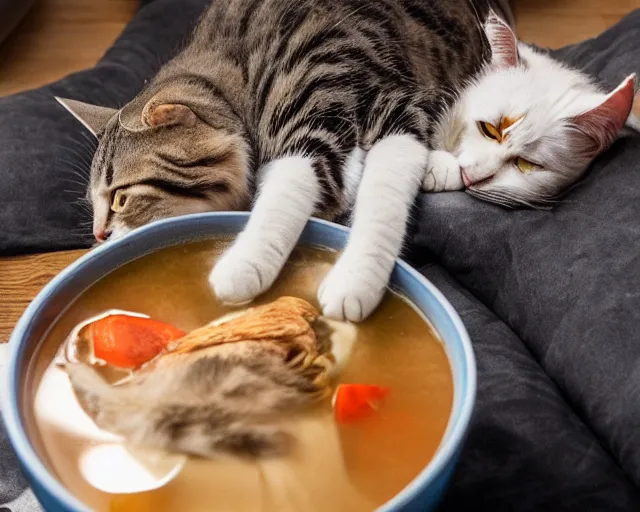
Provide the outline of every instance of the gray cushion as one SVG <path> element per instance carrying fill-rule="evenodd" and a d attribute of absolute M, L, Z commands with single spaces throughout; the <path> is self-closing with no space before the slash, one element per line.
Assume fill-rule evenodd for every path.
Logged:
<path fill-rule="evenodd" d="M 440 289 L 460 314 L 473 342 L 479 375 L 477 399 L 470 435 L 443 507 L 448 512 L 473 510 L 500 511 L 627 511 L 640 510 L 637 491 L 591 430 L 565 401 L 562 391 L 531 356 L 527 347 L 512 330 L 476 299 L 439 265 L 430 262 L 419 270 Z"/>

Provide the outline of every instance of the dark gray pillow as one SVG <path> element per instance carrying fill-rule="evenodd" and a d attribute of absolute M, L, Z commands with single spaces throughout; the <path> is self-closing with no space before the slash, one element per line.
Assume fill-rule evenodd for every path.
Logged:
<path fill-rule="evenodd" d="M 451 486 L 442 507 L 445 512 L 478 511 L 504 512 L 573 511 L 640 511 L 640 500 L 635 489 L 618 465 L 590 429 L 566 402 L 562 392 L 532 357 L 528 349 L 513 331 L 477 300 L 438 265 L 431 263 L 421 267 L 420 271 L 440 289 L 460 314 L 473 342 L 478 371 L 477 401 L 469 437 Z"/>
<path fill-rule="evenodd" d="M 151 0 L 144 3 L 118 40 L 93 69 L 73 74 L 49 86 L 0 99 L 0 227 L 0 254 L 5 254 L 85 247 L 91 244 L 91 214 L 81 200 L 87 182 L 89 165 L 95 148 L 95 142 L 81 125 L 55 101 L 54 96 L 67 97 L 107 106 L 120 107 L 132 99 L 163 63 L 177 51 L 209 0 Z"/>
<path fill-rule="evenodd" d="M 515 331 L 582 418 L 587 422 L 635 483 L 640 485 L 640 445 L 637 441 L 640 411 L 640 135 L 626 136 L 598 158 L 586 178 L 577 184 L 556 207 L 549 211 L 522 210 L 510 211 L 475 200 L 464 193 L 435 194 L 421 197 L 418 231 L 413 242 L 437 257 L 447 269 Z M 629 15 L 621 22 L 598 38 L 555 52 L 555 56 L 596 75 L 611 87 L 632 72 L 640 73 L 640 10 Z"/>

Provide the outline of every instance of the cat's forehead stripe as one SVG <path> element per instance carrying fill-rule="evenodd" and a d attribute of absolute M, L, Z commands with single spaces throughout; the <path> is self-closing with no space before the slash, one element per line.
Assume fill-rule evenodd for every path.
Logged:
<path fill-rule="evenodd" d="M 113 133 L 117 130 L 117 123 L 111 125 L 106 134 L 105 132 L 104 138 L 107 142 L 102 152 L 99 164 L 101 170 L 107 165 L 105 172 L 105 180 L 108 187 L 113 183 L 114 168 L 112 163 L 116 148 L 116 138 Z"/>
<path fill-rule="evenodd" d="M 526 114 L 522 114 L 515 117 L 507 116 L 503 117 L 500 123 L 500 131 L 503 132 L 508 129 L 515 125 L 521 121 L 522 121 Z"/>
<path fill-rule="evenodd" d="M 105 175 L 105 180 L 107 185 L 109 186 L 112 184 L 113 178 L 114 168 L 113 170 L 113 165 L 110 163 L 107 168 Z"/>

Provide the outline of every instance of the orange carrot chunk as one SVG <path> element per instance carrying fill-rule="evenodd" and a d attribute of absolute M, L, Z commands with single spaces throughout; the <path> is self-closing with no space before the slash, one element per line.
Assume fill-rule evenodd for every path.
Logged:
<path fill-rule="evenodd" d="M 111 315 L 90 324 L 88 331 L 89 340 L 93 343 L 95 356 L 114 366 L 130 369 L 137 369 L 160 353 L 170 342 L 180 338 L 185 335 L 183 331 L 169 324 L 160 321 L 147 318 L 124 315 Z"/>
<path fill-rule="evenodd" d="M 357 421 L 369 415 L 377 409 L 381 401 L 389 393 L 389 388 L 375 385 L 357 384 L 339 384 L 336 390 L 333 399 L 333 406 L 337 423 L 349 423 Z"/>

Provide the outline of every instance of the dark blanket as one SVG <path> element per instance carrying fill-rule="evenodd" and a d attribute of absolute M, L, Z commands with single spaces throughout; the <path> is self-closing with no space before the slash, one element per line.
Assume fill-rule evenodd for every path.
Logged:
<path fill-rule="evenodd" d="M 588 175 L 552 211 L 508 211 L 459 193 L 433 194 L 419 198 L 416 231 L 406 256 L 441 289 L 459 312 L 473 340 L 478 364 L 478 401 L 471 433 L 451 488 L 443 504 L 443 510 L 538 511 L 640 511 L 640 449 L 635 441 L 635 427 L 640 425 L 640 411 L 633 397 L 640 385 L 640 313 L 635 307 L 640 301 L 640 183 L 640 138 L 634 135 L 619 141 L 594 164 Z M 84 135 L 83 128 L 51 99 L 54 94 L 119 107 L 131 98 L 185 37 L 207 0 L 152 0 L 144 5 L 124 33 L 95 69 L 72 75 L 53 85 L 0 100 L 0 254 L 86 246 L 90 242 L 89 231 L 81 226 L 91 218 L 74 202 L 81 196 L 94 143 Z M 640 13 L 636 11 L 601 37 L 555 52 L 556 56 L 593 74 L 611 88 L 632 71 L 640 72 Z M 0 429 L 0 504 L 14 500 L 13 510 L 27 509 L 28 497 Z"/>

